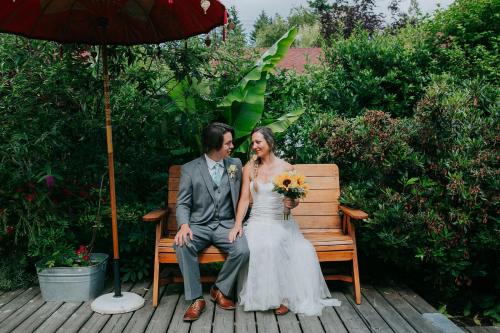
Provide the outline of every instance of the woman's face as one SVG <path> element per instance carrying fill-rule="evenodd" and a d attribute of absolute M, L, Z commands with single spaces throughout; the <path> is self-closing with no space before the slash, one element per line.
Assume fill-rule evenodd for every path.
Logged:
<path fill-rule="evenodd" d="M 252 134 L 252 144 L 251 148 L 259 158 L 261 158 L 269 154 L 271 150 L 269 145 L 264 138 L 264 136 L 259 132 L 255 132 L 257 133 Z"/>

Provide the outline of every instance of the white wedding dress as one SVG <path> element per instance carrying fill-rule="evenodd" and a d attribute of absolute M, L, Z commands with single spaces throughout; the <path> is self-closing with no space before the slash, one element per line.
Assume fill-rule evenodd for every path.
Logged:
<path fill-rule="evenodd" d="M 244 229 L 250 252 L 250 256 L 248 266 L 240 272 L 240 280 L 239 303 L 243 306 L 245 311 L 266 310 L 277 308 L 282 304 L 286 305 L 292 312 L 308 315 L 320 315 L 324 306 L 340 306 L 340 301 L 331 298 L 329 290 L 323 277 L 316 253 L 311 243 L 304 238 L 298 226 L 291 215 L 288 221 L 283 219 L 283 196 L 273 191 L 273 182 L 258 183 L 258 192 L 254 188 L 253 180 L 250 187 L 253 200 L 253 204 L 247 224 Z"/>

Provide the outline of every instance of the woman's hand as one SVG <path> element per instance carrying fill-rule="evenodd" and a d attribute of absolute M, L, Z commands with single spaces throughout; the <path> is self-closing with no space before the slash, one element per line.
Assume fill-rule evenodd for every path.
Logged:
<path fill-rule="evenodd" d="M 298 199 L 294 199 L 287 197 L 286 196 L 283 200 L 284 206 L 286 208 L 292 209 L 299 205 L 299 201 Z"/>
<path fill-rule="evenodd" d="M 232 244 L 235 241 L 238 236 L 241 237 L 242 237 L 243 233 L 243 230 L 241 225 L 240 224 L 236 224 L 231 230 L 229 234 L 229 240 Z"/>

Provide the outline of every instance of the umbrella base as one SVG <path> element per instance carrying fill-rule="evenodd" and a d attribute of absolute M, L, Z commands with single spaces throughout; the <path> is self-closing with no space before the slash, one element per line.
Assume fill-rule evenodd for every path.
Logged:
<path fill-rule="evenodd" d="M 145 301 L 142 297 L 134 293 L 130 292 L 123 292 L 121 297 L 114 297 L 114 293 L 105 294 L 97 298 L 92 302 L 91 307 L 93 311 L 102 314 L 117 314 L 129 312 L 134 311 L 140 308 L 144 305 Z"/>

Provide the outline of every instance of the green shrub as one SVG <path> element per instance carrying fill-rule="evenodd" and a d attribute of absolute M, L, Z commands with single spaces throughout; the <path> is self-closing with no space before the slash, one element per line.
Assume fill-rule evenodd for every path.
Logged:
<path fill-rule="evenodd" d="M 465 306 L 464 302 L 473 302 L 476 310 L 486 302 L 491 305 L 499 301 L 493 290 L 498 294 L 500 282 L 497 270 L 499 252 L 498 243 L 500 232 L 497 215 L 499 182 L 496 142 L 499 130 L 498 93 L 494 88 L 477 81 L 458 82 L 448 76 L 436 77 L 419 103 L 414 118 L 396 119 L 381 111 L 368 111 L 362 116 L 351 118 L 334 117 L 319 122 L 311 137 L 318 144 L 326 142 L 320 158 L 324 162 L 334 162 L 340 166 L 343 191 L 340 202 L 367 210 L 371 218 L 365 223 L 359 223 L 359 250 L 367 256 L 377 257 L 391 266 L 407 272 L 417 283 L 423 281 L 432 288 L 439 301 L 446 302 L 453 300 L 456 307 Z M 483 95 L 476 94 L 478 86 L 482 86 Z"/>

